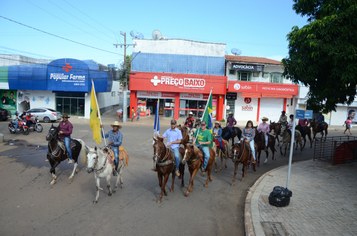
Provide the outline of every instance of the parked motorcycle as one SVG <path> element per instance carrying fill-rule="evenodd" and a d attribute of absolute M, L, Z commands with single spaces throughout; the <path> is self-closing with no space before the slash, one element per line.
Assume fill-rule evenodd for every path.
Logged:
<path fill-rule="evenodd" d="M 15 122 L 17 121 L 10 121 L 9 125 L 8 123 L 8 128 L 11 134 L 12 132 L 12 134 L 19 133 L 23 133 L 24 135 L 28 135 L 29 133 L 29 129 L 25 122 L 21 121 L 18 121 L 18 128 L 15 128 Z"/>

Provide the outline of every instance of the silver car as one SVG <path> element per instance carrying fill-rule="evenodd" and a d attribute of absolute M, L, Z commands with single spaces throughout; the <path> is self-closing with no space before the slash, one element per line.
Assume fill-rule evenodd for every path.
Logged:
<path fill-rule="evenodd" d="M 38 120 L 46 122 L 46 123 L 51 122 L 56 122 L 56 121 L 61 119 L 62 116 L 61 112 L 48 108 L 33 108 L 26 111 L 26 112 L 31 114 L 32 116 L 37 117 Z"/>

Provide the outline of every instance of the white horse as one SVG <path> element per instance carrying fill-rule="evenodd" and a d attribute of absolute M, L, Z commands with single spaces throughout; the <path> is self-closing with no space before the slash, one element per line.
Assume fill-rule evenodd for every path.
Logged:
<path fill-rule="evenodd" d="M 107 185 L 108 191 L 108 195 L 110 196 L 115 193 L 118 188 L 118 184 L 120 183 L 120 187 L 121 189 L 123 184 L 122 177 L 123 168 L 127 165 L 128 161 L 126 153 L 124 149 L 125 154 L 123 160 L 120 159 L 117 172 L 117 177 L 114 189 L 112 191 L 111 184 L 111 177 L 113 173 L 114 166 L 113 161 L 114 155 L 113 157 L 113 152 L 110 148 L 106 147 L 102 149 L 96 147 L 92 148 L 88 147 L 87 162 L 87 172 L 89 173 L 94 172 L 94 176 L 96 181 L 96 195 L 95 199 L 92 203 L 97 203 L 99 198 L 99 190 L 104 190 L 100 186 L 100 178 L 106 178 Z"/>

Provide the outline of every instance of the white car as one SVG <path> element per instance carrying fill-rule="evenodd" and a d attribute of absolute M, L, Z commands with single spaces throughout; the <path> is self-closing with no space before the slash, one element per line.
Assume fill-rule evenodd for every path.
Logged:
<path fill-rule="evenodd" d="M 31 115 L 35 117 L 40 121 L 47 122 L 45 123 L 52 122 L 56 122 L 56 121 L 61 119 L 62 115 L 61 112 L 48 108 L 33 108 L 26 111 L 26 112 L 31 114 Z"/>

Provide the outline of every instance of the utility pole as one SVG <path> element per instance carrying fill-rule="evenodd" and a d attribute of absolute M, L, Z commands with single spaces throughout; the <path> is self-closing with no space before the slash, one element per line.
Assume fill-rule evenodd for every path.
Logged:
<path fill-rule="evenodd" d="M 124 85 L 123 98 L 123 122 L 126 122 L 127 120 L 128 115 L 127 110 L 127 105 L 128 87 L 128 80 L 126 80 Z M 124 37 L 124 43 L 122 44 L 115 44 L 113 45 L 117 48 L 118 46 L 123 47 L 124 47 L 124 61 L 123 67 L 124 73 L 127 69 L 126 64 L 126 51 L 127 47 L 132 46 L 133 46 L 134 48 L 135 44 L 127 44 L 126 41 L 126 32 L 122 32 L 121 30 L 120 34 Z"/>

